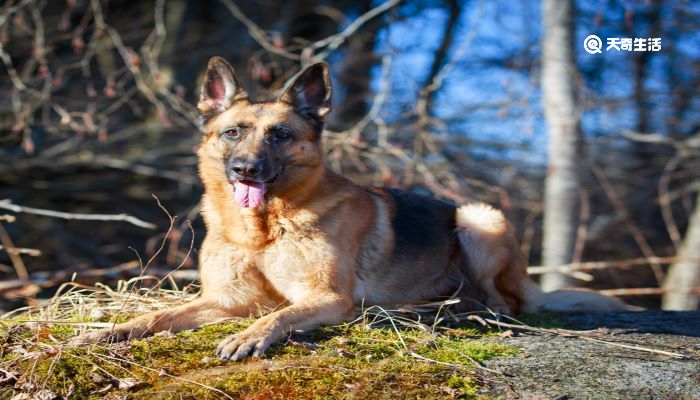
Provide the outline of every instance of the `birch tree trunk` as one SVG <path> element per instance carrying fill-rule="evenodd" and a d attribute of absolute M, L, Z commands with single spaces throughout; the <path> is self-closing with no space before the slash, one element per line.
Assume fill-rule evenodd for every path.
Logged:
<path fill-rule="evenodd" d="M 697 202 L 692 215 L 690 219 L 688 228 L 685 234 L 682 246 L 677 255 L 682 260 L 672 265 L 668 272 L 663 286 L 668 289 L 681 289 L 674 292 L 666 293 L 663 298 L 662 307 L 665 310 L 697 310 L 700 305 L 700 297 L 698 294 L 688 293 L 686 289 L 696 289 L 700 287 L 700 254 L 700 193 L 699 191 Z M 685 288 L 686 293 L 682 293 Z"/>
<path fill-rule="evenodd" d="M 571 263 L 575 246 L 579 214 L 579 195 L 581 162 L 583 139 L 580 127 L 580 118 L 577 106 L 575 81 L 574 20 L 574 7 L 573 0 L 542 0 L 544 30 L 542 42 L 542 81 L 544 109 L 549 137 L 548 156 L 548 172 L 545 184 L 545 199 L 543 235 L 543 264 L 547 266 L 556 266 Z M 544 291 L 549 291 L 575 285 L 575 279 L 560 273 L 549 273 L 542 276 L 541 285 Z"/>

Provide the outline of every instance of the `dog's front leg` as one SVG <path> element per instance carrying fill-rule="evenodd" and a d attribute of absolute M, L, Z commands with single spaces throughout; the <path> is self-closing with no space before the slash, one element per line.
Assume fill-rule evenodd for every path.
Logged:
<path fill-rule="evenodd" d="M 333 324 L 341 322 L 352 317 L 354 311 L 353 300 L 343 294 L 332 293 L 315 293 L 283 309 L 262 317 L 241 333 L 230 336 L 221 342 L 217 349 L 217 354 L 221 359 L 234 360 L 241 360 L 249 356 L 260 358 L 271 344 L 281 339 L 288 333 L 293 330 L 310 328 L 322 324 Z"/>
<path fill-rule="evenodd" d="M 203 324 L 230 317 L 248 317 L 262 306 L 274 305 L 274 299 L 270 299 L 265 290 L 263 281 L 242 258 L 229 251 L 211 252 L 205 241 L 200 261 L 202 278 L 202 296 L 190 302 L 170 309 L 152 312 L 106 329 L 85 333 L 71 340 L 72 344 L 106 341 L 118 341 L 147 336 L 162 331 L 168 330 L 173 332 L 196 328 Z"/>

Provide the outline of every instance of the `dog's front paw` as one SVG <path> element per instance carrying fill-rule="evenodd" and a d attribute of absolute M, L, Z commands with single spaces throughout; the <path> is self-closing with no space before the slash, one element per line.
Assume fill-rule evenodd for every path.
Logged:
<path fill-rule="evenodd" d="M 250 331 L 246 330 L 238 334 L 231 335 L 222 341 L 217 348 L 216 353 L 219 358 L 223 360 L 228 360 L 239 361 L 249 357 L 259 357 L 263 356 L 266 350 L 273 341 L 271 335 L 256 331 Z"/>

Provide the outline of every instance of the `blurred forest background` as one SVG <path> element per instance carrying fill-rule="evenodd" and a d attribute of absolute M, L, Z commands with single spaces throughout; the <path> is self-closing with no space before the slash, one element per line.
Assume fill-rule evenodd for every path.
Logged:
<path fill-rule="evenodd" d="M 209 57 L 219 54 L 230 61 L 250 93 L 261 97 L 276 93 L 303 65 L 322 59 L 330 63 L 334 84 L 334 108 L 327 121 L 325 141 L 328 165 L 359 183 L 411 188 L 454 202 L 483 201 L 503 209 L 516 227 L 533 272 L 548 290 L 563 286 L 586 286 L 648 308 L 697 309 L 700 292 L 700 29 L 700 2 L 676 0 L 615 1 L 399 0 L 155 0 L 6 0 L 0 9 L 0 308 L 5 311 L 49 297 L 62 282 L 74 280 L 86 285 L 151 274 L 155 283 L 183 288 L 196 279 L 196 250 L 205 233 L 197 209 L 202 190 L 197 174 L 195 151 L 200 141 L 195 106 L 200 78 Z M 605 51 L 607 38 L 662 38 L 660 52 Z M 603 38 L 602 54 L 585 53 L 582 42 L 591 33 Z"/>

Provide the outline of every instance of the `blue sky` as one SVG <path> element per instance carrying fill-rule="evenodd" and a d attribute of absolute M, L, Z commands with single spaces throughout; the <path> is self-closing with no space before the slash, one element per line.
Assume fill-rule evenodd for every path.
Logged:
<path fill-rule="evenodd" d="M 462 16 L 450 56 L 463 44 L 472 30 L 474 35 L 466 52 L 447 78 L 436 100 L 435 113 L 440 118 L 450 121 L 449 134 L 466 136 L 471 139 L 507 142 L 513 149 L 506 156 L 541 165 L 546 161 L 547 133 L 542 114 L 539 68 L 541 29 L 540 0 L 525 1 L 469 1 Z M 643 19 L 633 19 L 633 25 L 625 25 L 625 17 L 644 11 L 646 5 L 642 2 L 613 3 L 601 0 L 577 3 L 576 58 L 585 79 L 585 85 L 580 92 L 581 99 L 594 106 L 582 114 L 582 126 L 587 136 L 618 135 L 621 130 L 636 128 L 636 113 L 629 98 L 633 92 L 632 66 L 633 52 L 606 52 L 590 56 L 582 47 L 583 39 L 590 34 L 598 34 L 605 43 L 606 37 L 648 37 L 650 28 Z M 416 95 L 432 63 L 434 52 L 440 42 L 447 15 L 444 9 L 436 7 L 422 11 L 381 31 L 376 51 L 381 54 L 394 54 L 391 76 L 392 98 L 383 111 L 385 117 L 394 120 L 413 107 Z M 692 31 L 662 38 L 662 52 L 649 54 L 649 77 L 645 84 L 650 94 L 648 100 L 652 109 L 652 128 L 661 131 L 665 130 L 669 100 L 665 94 L 669 89 L 669 59 L 663 55 L 663 46 L 673 45 L 691 58 L 700 58 L 700 32 Z M 685 7 L 698 12 L 700 1 L 693 4 L 678 3 L 661 9 L 663 24 L 673 23 L 672 17 L 677 7 Z M 602 100 L 622 102 L 618 107 L 602 107 Z M 381 66 L 374 70 L 374 88 L 378 88 Z M 496 60 L 509 59 L 507 68 Z M 696 112 L 692 119 L 699 120 Z"/>

